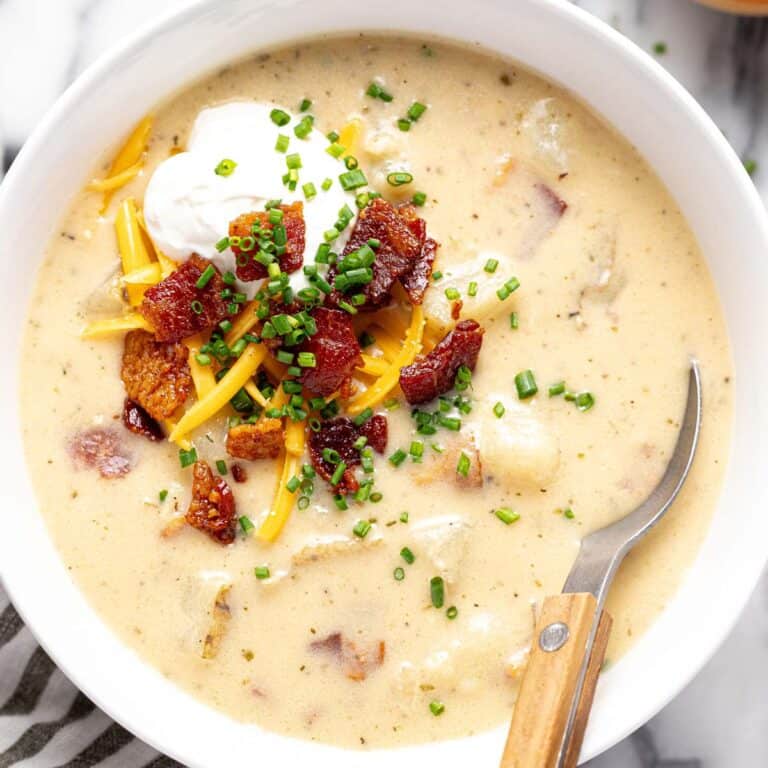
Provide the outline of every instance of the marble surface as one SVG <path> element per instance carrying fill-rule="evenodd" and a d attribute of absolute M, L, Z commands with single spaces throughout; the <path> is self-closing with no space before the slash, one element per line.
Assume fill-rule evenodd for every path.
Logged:
<path fill-rule="evenodd" d="M 656 43 L 664 42 L 667 51 L 654 55 L 686 86 L 712 116 L 743 160 L 757 164 L 752 176 L 764 200 L 768 205 L 768 21 L 725 16 L 684 0 L 574 0 L 577 4 L 607 21 L 646 50 L 653 51 Z M 768 578 L 764 579 L 728 640 L 696 679 L 652 721 L 608 752 L 590 763 L 590 768 L 756 768 L 768 765 Z M 44 112 L 71 80 L 109 46 L 156 17 L 184 4 L 183 0 L 0 0 L 0 145 L 7 166 Z"/>

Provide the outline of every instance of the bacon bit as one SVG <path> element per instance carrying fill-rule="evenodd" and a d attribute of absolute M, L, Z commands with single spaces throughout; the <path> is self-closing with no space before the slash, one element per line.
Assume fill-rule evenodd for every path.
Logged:
<path fill-rule="evenodd" d="M 230 456 L 251 461 L 268 458 L 276 459 L 285 443 L 285 435 L 281 419 L 264 418 L 253 424 L 240 424 L 229 429 L 226 441 L 226 449 Z"/>
<path fill-rule="evenodd" d="M 157 342 L 149 332 L 136 329 L 125 336 L 121 375 L 128 397 L 143 408 L 154 419 L 162 419 L 170 417 L 186 400 L 193 388 L 193 383 L 188 363 L 188 350 L 182 344 Z"/>
<path fill-rule="evenodd" d="M 338 452 L 341 460 L 345 462 L 347 466 L 341 481 L 334 489 L 337 493 L 346 494 L 355 492 L 360 488 L 353 469 L 361 463 L 360 452 L 354 447 L 354 443 L 361 435 L 365 435 L 374 449 L 381 453 L 386 449 L 387 437 L 387 421 L 384 415 L 376 415 L 361 427 L 357 427 L 349 418 L 341 417 L 322 423 L 319 431 L 310 431 L 309 440 L 309 449 L 310 459 L 318 474 L 329 482 L 336 468 L 322 458 L 322 451 L 327 448 Z"/>
<path fill-rule="evenodd" d="M 231 610 L 228 601 L 228 595 L 232 585 L 224 585 L 217 592 L 212 609 L 212 623 L 210 628 L 204 639 L 202 654 L 202 658 L 208 660 L 214 658 L 217 654 L 231 617 Z"/>
<path fill-rule="evenodd" d="M 312 652 L 327 653 L 336 659 L 344 673 L 348 678 L 359 682 L 365 680 L 368 675 L 383 664 L 385 658 L 386 646 L 384 641 L 375 642 L 366 648 L 360 648 L 357 643 L 346 638 L 339 632 L 333 632 L 323 639 L 310 643 L 309 647 Z"/>
<path fill-rule="evenodd" d="M 238 483 L 243 483 L 247 481 L 247 473 L 245 469 L 238 463 L 233 463 L 230 467 L 233 479 Z"/>
<path fill-rule="evenodd" d="M 305 224 L 303 216 L 303 203 L 298 201 L 288 205 L 278 206 L 284 213 L 282 223 L 286 231 L 286 251 L 279 259 L 282 272 L 291 273 L 302 267 L 305 247 Z M 239 280 L 250 281 L 267 277 L 267 267 L 253 260 L 252 255 L 258 252 L 258 239 L 252 251 L 244 252 L 237 246 L 230 247 L 236 258 L 236 273 Z M 228 235 L 242 237 L 252 236 L 252 227 L 257 221 L 262 228 L 272 231 L 272 227 L 268 219 L 269 213 L 264 211 L 243 214 L 231 222 Z"/>
<path fill-rule="evenodd" d="M 406 286 L 413 303 L 422 303 L 437 245 L 433 240 L 427 245 L 425 223 L 417 217 L 412 206 L 405 206 L 399 209 L 381 198 L 377 198 L 360 213 L 349 240 L 343 252 L 344 257 L 366 244 L 369 239 L 377 239 L 381 243 L 372 266 L 373 280 L 361 289 L 367 300 L 359 309 L 366 311 L 378 309 L 389 303 L 393 286 L 399 280 Z M 328 302 L 336 306 L 343 296 L 335 291 L 328 296 Z M 328 279 L 332 284 L 337 272 L 333 266 L 328 272 Z"/>
<path fill-rule="evenodd" d="M 560 218 L 568 208 L 568 204 L 562 199 L 547 185 L 543 183 L 537 183 L 535 186 L 543 195 L 553 212 Z"/>
<path fill-rule="evenodd" d="M 162 441 L 165 436 L 160 424 L 154 419 L 137 403 L 129 398 L 125 398 L 122 414 L 122 422 L 127 429 L 135 434 L 145 437 L 154 442 Z"/>
<path fill-rule="evenodd" d="M 482 343 L 483 330 L 475 320 L 464 320 L 457 324 L 454 330 L 450 332 L 425 356 L 418 359 L 412 364 L 401 369 L 399 383 L 407 401 L 412 404 L 425 403 L 446 392 L 453 387 L 457 371 L 463 365 L 474 370 Z"/>
<path fill-rule="evenodd" d="M 187 522 L 184 516 L 177 516 L 168 521 L 164 527 L 160 530 L 160 536 L 165 539 L 174 537 L 182 531 L 186 527 Z"/>
<path fill-rule="evenodd" d="M 451 316 L 453 320 L 457 321 L 460 317 L 463 306 L 463 301 L 457 300 L 452 303 L 451 308 Z"/>
<path fill-rule="evenodd" d="M 357 387 L 351 377 L 344 380 L 341 385 L 339 391 L 339 395 L 341 400 L 347 400 L 351 399 L 353 395 L 357 392 Z"/>
<path fill-rule="evenodd" d="M 76 433 L 72 438 L 69 445 L 69 449 L 75 464 L 81 467 L 94 468 L 106 479 L 121 478 L 128 474 L 132 467 L 132 461 L 130 455 L 122 446 L 119 432 L 111 427 L 92 427 Z"/>
<path fill-rule="evenodd" d="M 361 361 L 359 344 L 349 315 L 341 310 L 319 307 L 311 311 L 317 327 L 317 333 L 302 343 L 298 350 L 314 353 L 316 363 L 316 367 L 304 369 L 300 380 L 303 385 L 320 397 L 326 397 L 336 391 L 351 375 L 354 369 Z"/>
<path fill-rule="evenodd" d="M 361 426 L 358 428 L 361 435 L 367 437 L 369 445 L 379 454 L 383 454 L 386 449 L 388 437 L 388 423 L 385 415 L 375 415 Z"/>
<path fill-rule="evenodd" d="M 186 516 L 186 521 L 194 527 L 208 534 L 210 538 L 222 544 L 230 544 L 235 539 L 236 527 L 236 514 L 235 499 L 228 485 L 221 477 L 215 476 L 206 461 L 197 461 L 193 468 L 192 498 Z"/>
<path fill-rule="evenodd" d="M 196 288 L 196 284 L 202 274 L 212 263 L 194 253 L 191 257 L 161 282 L 147 289 L 138 311 L 154 326 L 156 339 L 162 342 L 175 342 L 211 328 L 228 316 L 227 303 L 220 295 L 225 286 L 218 270 L 214 267 L 215 273 L 203 289 Z M 199 302 L 201 309 L 199 314 L 192 309 L 194 302 Z"/>

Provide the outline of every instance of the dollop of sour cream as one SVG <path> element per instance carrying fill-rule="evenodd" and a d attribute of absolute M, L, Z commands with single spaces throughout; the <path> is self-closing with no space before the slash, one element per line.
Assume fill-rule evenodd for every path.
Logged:
<path fill-rule="evenodd" d="M 297 138 L 292 130 L 297 118 L 279 128 L 269 116 L 275 105 L 253 102 L 233 102 L 202 110 L 195 120 L 185 151 L 169 157 L 158 166 L 149 180 L 144 199 L 144 215 L 149 232 L 158 248 L 171 259 L 180 263 L 194 253 L 211 260 L 222 271 L 235 271 L 235 257 L 229 248 L 219 252 L 215 245 L 228 234 L 229 222 L 245 212 L 264 210 L 267 200 L 281 199 L 284 203 L 303 200 L 306 231 L 305 263 L 312 262 L 325 232 L 337 221 L 340 209 L 346 204 L 355 212 L 354 193 L 342 190 L 338 176 L 345 171 L 344 164 L 327 153 L 328 139 L 315 128 L 306 139 Z M 297 152 L 302 160 L 297 189 L 290 192 L 281 179 L 287 171 L 286 156 Z M 237 163 L 230 175 L 218 175 L 214 170 L 224 158 Z M 284 153 L 275 149 L 278 134 L 290 136 L 288 151 Z M 307 201 L 301 187 L 311 181 L 318 193 Z M 349 228 L 333 242 L 334 251 L 342 248 L 348 236 Z M 300 270 L 291 277 L 296 289 L 306 284 Z M 327 192 L 321 186 L 326 178 L 333 180 Z"/>

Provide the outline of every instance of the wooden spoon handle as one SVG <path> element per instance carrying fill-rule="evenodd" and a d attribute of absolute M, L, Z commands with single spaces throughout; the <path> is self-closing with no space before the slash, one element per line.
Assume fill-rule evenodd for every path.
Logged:
<path fill-rule="evenodd" d="M 597 611 L 597 600 L 589 593 L 555 595 L 545 599 L 534 635 L 529 662 L 522 682 L 500 768 L 572 768 L 576 766 L 599 672 L 602 665 L 611 625 L 610 616 L 603 611 L 590 652 L 588 646 Z M 578 703 L 569 741 L 562 761 L 557 764 L 573 703 L 578 697 Z M 581 673 L 588 651 L 589 659 L 583 681 Z"/>

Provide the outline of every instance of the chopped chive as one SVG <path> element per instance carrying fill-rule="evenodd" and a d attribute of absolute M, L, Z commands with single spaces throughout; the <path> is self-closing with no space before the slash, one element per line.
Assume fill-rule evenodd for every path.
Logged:
<path fill-rule="evenodd" d="M 273 123 L 280 127 L 284 126 L 290 122 L 290 115 L 283 110 L 275 108 L 271 110 L 270 117 Z"/>
<path fill-rule="evenodd" d="M 427 197 L 426 193 L 419 191 L 413 194 L 411 201 L 415 206 L 422 206 L 426 203 Z"/>
<path fill-rule="evenodd" d="M 748 175 L 752 176 L 756 171 L 758 167 L 758 163 L 753 159 L 747 159 L 743 161 L 744 167 Z"/>
<path fill-rule="evenodd" d="M 334 449 L 330 448 L 323 448 L 321 454 L 324 461 L 330 464 L 337 465 L 341 460 L 339 452 Z"/>
<path fill-rule="evenodd" d="M 432 605 L 436 608 L 442 608 L 444 604 L 445 587 L 443 578 L 439 576 L 431 577 L 430 584 L 430 593 Z"/>
<path fill-rule="evenodd" d="M 190 450 L 179 449 L 179 461 L 182 468 L 185 468 L 193 464 L 197 461 L 197 454 L 196 450 L 193 446 Z"/>
<path fill-rule="evenodd" d="M 478 283 L 473 281 L 468 284 L 468 294 L 470 297 L 474 297 L 477 295 L 478 287 Z"/>
<path fill-rule="evenodd" d="M 668 48 L 666 42 L 662 41 L 658 41 L 654 43 L 652 49 L 655 54 L 660 55 L 667 53 Z"/>
<path fill-rule="evenodd" d="M 568 519 L 574 519 L 575 515 L 573 511 L 570 507 L 563 509 L 563 516 Z"/>
<path fill-rule="evenodd" d="M 211 264 L 209 264 L 202 273 L 194 285 L 198 289 L 204 289 L 216 273 L 215 267 Z"/>
<path fill-rule="evenodd" d="M 380 85 L 374 81 L 371 81 L 365 92 L 370 97 L 379 99 L 386 102 L 390 102 L 393 100 L 393 96 Z"/>
<path fill-rule="evenodd" d="M 403 568 L 398 566 L 393 570 L 393 576 L 396 581 L 402 581 L 405 577 L 405 572 Z"/>
<path fill-rule="evenodd" d="M 234 171 L 237 165 L 236 161 L 226 158 L 220 161 L 214 170 L 215 174 L 224 177 L 230 176 Z"/>
<path fill-rule="evenodd" d="M 256 566 L 254 569 L 254 574 L 256 578 L 262 580 L 270 578 L 270 570 L 268 566 Z"/>
<path fill-rule="evenodd" d="M 220 475 L 226 475 L 228 472 L 226 461 L 220 459 L 215 462 L 218 471 Z"/>
<path fill-rule="evenodd" d="M 250 533 L 255 527 L 253 523 L 248 516 L 241 516 L 239 519 L 239 523 L 244 534 Z"/>
<path fill-rule="evenodd" d="M 301 139 L 306 139 L 313 129 L 314 118 L 309 115 L 305 115 L 294 127 L 294 134 Z"/>
<path fill-rule="evenodd" d="M 494 509 L 494 513 L 498 519 L 502 521 L 505 525 L 509 525 L 520 519 L 520 515 L 511 509 L 506 507 Z"/>
<path fill-rule="evenodd" d="M 312 105 L 312 101 L 307 98 L 303 98 L 299 105 L 299 112 L 305 112 L 310 109 Z"/>
<path fill-rule="evenodd" d="M 386 400 L 383 404 L 386 410 L 395 410 L 400 407 L 400 403 L 398 399 L 393 397 Z"/>
<path fill-rule="evenodd" d="M 583 412 L 592 408 L 595 403 L 595 397 L 589 392 L 581 392 L 576 395 L 575 402 L 577 408 Z"/>
<path fill-rule="evenodd" d="M 364 425 L 373 415 L 373 410 L 369 407 L 367 407 L 356 416 L 353 420 L 354 424 L 359 427 Z"/>
<path fill-rule="evenodd" d="M 457 463 L 456 472 L 466 478 L 468 475 L 471 464 L 470 458 L 463 452 L 461 452 L 459 459 Z"/>
<path fill-rule="evenodd" d="M 406 511 L 404 511 L 400 514 L 399 519 L 401 523 L 408 523 L 409 521 L 409 513 Z"/>
<path fill-rule="evenodd" d="M 411 550 L 407 547 L 403 547 L 400 552 L 401 557 L 410 565 L 414 563 L 415 559 L 415 556 Z"/>
<path fill-rule="evenodd" d="M 311 352 L 299 352 L 297 358 L 298 365 L 303 368 L 313 368 L 317 366 L 316 358 L 315 354 Z"/>
<path fill-rule="evenodd" d="M 397 171 L 388 174 L 386 178 L 389 185 L 397 187 L 408 184 L 413 181 L 413 175 L 410 173 L 402 171 Z"/>
<path fill-rule="evenodd" d="M 399 118 L 396 122 L 396 124 L 400 131 L 405 132 L 409 132 L 411 125 L 411 121 L 407 119 L 403 118 Z"/>
<path fill-rule="evenodd" d="M 565 392 L 566 386 L 564 381 L 560 381 L 556 383 L 551 385 L 550 385 L 548 389 L 548 393 L 549 397 L 553 397 L 561 395 Z"/>
<path fill-rule="evenodd" d="M 454 620 L 458 615 L 458 608 L 455 606 L 450 606 L 446 611 L 446 617 L 450 620 Z"/>
<path fill-rule="evenodd" d="M 331 143 L 325 150 L 328 154 L 337 159 L 346 151 L 346 148 L 341 145 L 337 143 Z"/>
<path fill-rule="evenodd" d="M 369 532 L 371 528 L 371 524 L 368 520 L 360 519 L 355 525 L 352 530 L 354 535 L 360 538 L 365 538 Z"/>
<path fill-rule="evenodd" d="M 443 278 L 443 273 L 439 270 L 437 270 L 433 272 L 431 276 L 433 281 L 438 281 Z"/>
<path fill-rule="evenodd" d="M 286 161 L 286 166 L 291 170 L 296 170 L 302 168 L 301 155 L 298 153 L 287 154 L 285 159 Z"/>
<path fill-rule="evenodd" d="M 514 330 L 518 329 L 519 325 L 519 320 L 517 312 L 511 312 L 509 318 L 510 324 L 510 328 Z"/>
<path fill-rule="evenodd" d="M 388 459 L 393 466 L 398 467 L 406 460 L 408 454 L 402 449 L 397 449 Z"/>
<path fill-rule="evenodd" d="M 445 289 L 445 295 L 448 300 L 453 301 L 459 300 L 461 295 L 459 291 L 454 287 L 450 287 Z"/>
<path fill-rule="evenodd" d="M 523 400 L 534 396 L 538 391 L 538 389 L 533 372 L 530 369 L 519 372 L 514 379 L 519 399 Z"/>
<path fill-rule="evenodd" d="M 505 413 L 505 407 L 502 402 L 499 401 L 494 405 L 493 410 L 494 413 L 497 418 L 502 418 Z"/>
<path fill-rule="evenodd" d="M 415 100 L 407 110 L 407 116 L 411 121 L 416 122 L 424 113 L 427 109 L 426 105 Z"/>
<path fill-rule="evenodd" d="M 459 431 L 461 427 L 461 419 L 456 417 L 451 417 L 440 414 L 438 417 L 438 424 L 443 427 L 452 431 Z"/>
<path fill-rule="evenodd" d="M 424 446 L 423 442 L 419 441 L 412 441 L 410 446 L 409 453 L 414 461 L 419 461 L 423 456 Z"/>
<path fill-rule="evenodd" d="M 199 300 L 195 300 L 190 303 L 190 307 L 193 312 L 198 315 L 202 314 L 204 308 L 202 304 Z"/>
<path fill-rule="evenodd" d="M 372 503 L 376 503 L 380 502 L 383 498 L 383 494 L 380 492 L 375 492 L 370 494 L 370 500 Z"/>
<path fill-rule="evenodd" d="M 348 191 L 367 185 L 368 181 L 361 169 L 357 168 L 352 170 L 349 170 L 339 175 L 339 180 L 343 190 Z"/>
<path fill-rule="evenodd" d="M 437 700 L 432 700 L 429 705 L 429 709 L 434 716 L 440 716 L 445 710 L 445 705 L 441 702 Z"/>
<path fill-rule="evenodd" d="M 346 462 L 340 461 L 337 465 L 330 479 L 331 486 L 337 486 L 341 481 L 347 468 Z"/>
<path fill-rule="evenodd" d="M 278 134 L 275 146 L 275 150 L 282 153 L 286 152 L 288 148 L 290 140 L 290 136 L 283 134 Z"/>
<path fill-rule="evenodd" d="M 323 191 L 328 191 L 331 187 L 333 182 L 331 178 L 325 178 L 323 182 L 321 183 L 321 187 Z"/>
<path fill-rule="evenodd" d="M 202 366 L 209 366 L 212 361 L 210 355 L 203 353 L 198 353 L 195 355 L 195 359 L 198 364 Z"/>
<path fill-rule="evenodd" d="M 227 249 L 230 245 L 230 237 L 224 237 L 218 241 L 215 246 L 217 251 L 220 253 Z"/>
<path fill-rule="evenodd" d="M 334 503 L 338 510 L 342 511 L 346 511 L 348 508 L 348 504 L 346 500 L 346 497 L 340 494 L 336 494 L 333 498 L 334 499 Z"/>
<path fill-rule="evenodd" d="M 159 491 L 158 496 L 160 502 L 164 502 L 166 499 L 168 495 L 168 491 L 167 489 L 163 489 Z"/>
<path fill-rule="evenodd" d="M 495 272 L 499 264 L 498 260 L 493 258 L 489 258 L 484 266 L 484 271 L 491 274 Z"/>
<path fill-rule="evenodd" d="M 294 475 L 286 483 L 286 489 L 291 493 L 295 493 L 299 487 L 300 483 L 300 479 Z"/>

